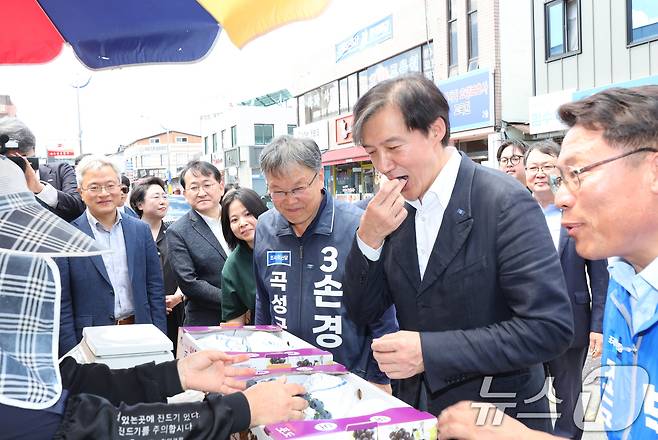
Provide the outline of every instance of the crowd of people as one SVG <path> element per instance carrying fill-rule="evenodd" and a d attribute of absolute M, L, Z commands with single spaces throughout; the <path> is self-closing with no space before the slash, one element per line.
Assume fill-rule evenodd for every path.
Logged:
<path fill-rule="evenodd" d="M 0 121 L 0 132 L 16 142 L 0 154 L 3 184 L 0 195 L 9 205 L 20 196 L 32 217 L 0 222 L 0 258 L 53 261 L 39 276 L 58 286 L 47 332 L 53 343 L 47 368 L 60 371 L 40 384 L 53 393 L 26 392 L 21 398 L 0 399 L 0 413 L 12 416 L 10 432 L 35 437 L 38 428 L 45 439 L 67 431 L 82 435 L 103 435 L 119 428 L 115 414 L 153 414 L 171 411 L 195 411 L 203 415 L 185 435 L 226 437 L 251 425 L 300 418 L 306 405 L 300 387 L 277 382 L 250 388 L 232 378 L 249 372 L 231 365 L 242 358 L 206 350 L 178 361 L 117 371 L 96 365 L 79 365 L 65 354 L 81 341 L 83 327 L 151 323 L 176 342 L 180 325 L 275 324 L 326 351 L 351 371 L 416 408 L 436 414 L 440 439 L 583 437 L 582 371 L 588 354 L 602 360 L 602 415 L 609 438 L 654 438 L 658 433 L 655 344 L 658 298 L 658 127 L 658 86 L 606 90 L 560 108 L 559 116 L 570 128 L 561 146 L 550 140 L 531 143 L 511 139 L 502 143 L 497 154 L 500 170 L 480 166 L 451 145 L 448 102 L 434 83 L 417 74 L 381 82 L 362 96 L 354 107 L 353 141 L 364 148 L 383 180 L 375 196 L 359 205 L 338 201 L 326 190 L 321 152 L 314 141 L 285 135 L 274 139 L 260 154 L 260 164 L 274 208 L 268 210 L 258 194 L 249 188 L 226 189 L 220 170 L 208 162 L 193 160 L 180 173 L 182 192 L 191 209 L 171 225 L 164 222 L 168 207 L 167 184 L 155 176 L 130 183 L 110 159 L 92 154 L 73 167 L 66 164 L 31 166 L 37 140 L 27 127 L 13 117 Z M 188 388 L 211 392 L 202 404 L 166 405 L 164 398 Z M 34 367 L 0 339 L 2 363 L 18 363 L 23 376 L 30 377 Z M 52 250 L 33 250 L 35 219 L 44 224 L 39 233 Z M 61 237 L 50 237 L 56 229 L 78 248 L 68 250 Z M 548 397 L 555 395 L 556 413 L 551 413 Z M 103 411 L 106 417 L 90 418 L 90 410 Z M 639 375 L 621 366 L 640 368 L 648 374 Z M 9 286 L 3 276 L 2 295 Z M 25 301 L 26 290 L 15 301 Z"/>

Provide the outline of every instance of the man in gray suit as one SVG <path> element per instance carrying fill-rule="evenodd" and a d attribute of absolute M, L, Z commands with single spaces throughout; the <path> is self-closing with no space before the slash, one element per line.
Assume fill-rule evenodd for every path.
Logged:
<path fill-rule="evenodd" d="M 507 413 L 521 417 L 529 413 L 548 414 L 548 401 L 542 392 L 545 378 L 542 363 L 554 358 L 569 347 L 573 334 L 573 318 L 562 271 L 541 211 L 526 189 L 510 176 L 478 165 L 447 144 L 450 136 L 447 101 L 436 85 L 420 74 L 384 81 L 371 89 L 355 104 L 354 140 L 365 148 L 377 170 L 389 178 L 367 206 L 345 266 L 344 298 L 350 318 L 364 324 L 377 319 L 391 304 L 395 304 L 401 331 L 373 340 L 372 349 L 381 370 L 393 379 L 400 379 L 399 397 L 416 407 L 437 414 L 447 406 L 469 396 L 504 405 Z M 549 418 L 522 418 L 527 425 L 547 432 L 551 429 Z"/>
<path fill-rule="evenodd" d="M 221 320 L 221 274 L 229 249 L 222 232 L 220 218 L 221 211 L 220 203 L 224 193 L 224 186 L 220 171 L 210 163 L 199 161 L 192 161 L 182 170 L 180 179 L 186 199 L 192 209 L 168 228 L 166 236 L 169 252 L 169 258 L 180 288 L 186 298 L 186 311 L 185 326 L 199 326 L 218 325 Z"/>

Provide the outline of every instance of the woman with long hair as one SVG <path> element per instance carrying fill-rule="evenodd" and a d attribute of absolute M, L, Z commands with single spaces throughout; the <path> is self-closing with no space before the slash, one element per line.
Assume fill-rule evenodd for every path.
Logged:
<path fill-rule="evenodd" d="M 223 234 L 229 247 L 233 250 L 226 260 L 222 272 L 222 322 L 245 324 L 251 323 L 255 304 L 256 289 L 253 268 L 253 250 L 255 231 L 258 217 L 268 209 L 256 192 L 248 188 L 237 188 L 226 193 L 222 200 L 221 221 Z"/>

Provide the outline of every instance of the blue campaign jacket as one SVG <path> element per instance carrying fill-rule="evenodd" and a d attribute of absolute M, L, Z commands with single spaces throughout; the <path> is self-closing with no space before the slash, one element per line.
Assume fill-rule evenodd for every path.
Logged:
<path fill-rule="evenodd" d="M 370 349 L 372 339 L 399 330 L 393 306 L 375 324 L 368 326 L 357 325 L 348 318 L 342 297 L 351 293 L 343 290 L 342 285 L 346 259 L 351 247 L 363 210 L 348 203 L 335 200 L 327 193 L 318 215 L 302 237 L 297 237 L 286 220 L 275 208 L 259 216 L 254 247 L 254 266 L 257 287 L 255 323 L 279 325 L 300 338 L 320 348 L 332 352 L 335 361 L 344 365 L 352 372 L 370 381 L 378 383 L 388 383 L 388 379 L 379 369 Z"/>
<path fill-rule="evenodd" d="M 658 310 L 654 312 L 653 317 L 634 333 L 628 321 L 632 318 L 628 292 L 615 279 L 610 279 L 604 318 L 604 337 L 602 361 L 603 367 L 601 385 L 602 396 L 600 412 L 609 439 L 626 439 L 641 440 L 658 438 Z"/>

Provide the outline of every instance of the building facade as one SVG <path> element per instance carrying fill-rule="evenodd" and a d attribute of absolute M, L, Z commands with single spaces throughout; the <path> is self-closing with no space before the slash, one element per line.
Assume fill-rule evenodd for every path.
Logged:
<path fill-rule="evenodd" d="M 198 159 L 203 151 L 201 136 L 172 130 L 155 134 L 136 140 L 123 148 L 123 160 L 125 164 L 125 174 L 132 180 L 150 176 L 157 176 L 166 181 L 175 180 L 180 172 L 190 160 Z"/>
<path fill-rule="evenodd" d="M 534 0 L 533 6 L 534 26 L 534 87 L 536 92 L 529 102 L 530 132 L 533 138 L 561 138 L 564 134 L 564 127 L 557 118 L 556 111 L 561 104 L 582 98 L 608 87 L 629 87 L 647 84 L 658 84 L 658 2 L 650 0 Z"/>
<path fill-rule="evenodd" d="M 364 150 L 351 141 L 352 110 L 356 100 L 377 83 L 386 79 L 413 72 L 423 74 L 434 81 L 446 96 L 450 105 L 451 143 L 477 161 L 494 166 L 496 150 L 504 137 L 524 137 L 528 130 L 528 99 L 532 93 L 532 19 L 532 6 L 530 2 L 457 0 L 411 0 L 394 4 L 390 10 L 381 10 L 377 19 L 364 22 L 363 27 L 352 30 L 326 52 L 326 65 L 315 65 L 313 72 L 298 80 L 299 90 L 294 91 L 297 97 L 299 128 L 295 129 L 296 134 L 314 138 L 323 150 L 323 162 L 326 167 L 325 184 L 338 198 L 352 201 L 369 197 L 376 191 L 377 176 Z"/>
<path fill-rule="evenodd" d="M 212 163 L 222 171 L 226 184 L 252 188 L 262 196 L 267 192 L 265 180 L 259 165 L 259 156 L 264 147 L 276 136 L 293 133 L 296 123 L 296 111 L 294 100 L 290 100 L 287 91 L 275 95 L 271 94 L 240 105 L 234 105 L 221 112 L 201 116 L 201 129 L 203 141 L 203 159 Z"/>

